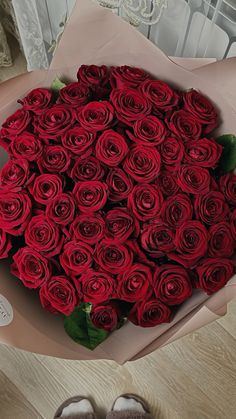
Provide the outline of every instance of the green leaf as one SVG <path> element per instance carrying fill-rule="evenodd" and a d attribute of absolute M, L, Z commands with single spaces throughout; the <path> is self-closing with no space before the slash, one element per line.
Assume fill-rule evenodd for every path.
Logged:
<path fill-rule="evenodd" d="M 215 141 L 223 146 L 223 151 L 219 162 L 219 166 L 218 167 L 221 174 L 229 172 L 233 170 L 236 166 L 236 136 L 235 136 L 231 134 L 226 134 L 228 135 L 223 135 L 217 138 Z"/>
<path fill-rule="evenodd" d="M 58 93 L 60 89 L 61 89 L 66 86 L 65 82 L 64 84 L 58 77 L 54 79 L 52 83 L 51 88 L 52 89 L 54 93 Z"/>
<path fill-rule="evenodd" d="M 77 308 L 75 309 L 71 315 L 65 317 L 64 322 L 64 326 L 65 330 L 70 337 L 77 343 L 82 345 L 92 350 L 94 349 L 108 337 L 109 334 L 110 333 L 102 329 L 98 329 L 94 327 L 90 319 L 91 304 L 82 304 Z"/>

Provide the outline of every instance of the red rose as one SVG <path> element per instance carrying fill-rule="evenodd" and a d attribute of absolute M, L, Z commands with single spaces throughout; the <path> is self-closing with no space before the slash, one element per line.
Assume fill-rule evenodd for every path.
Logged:
<path fill-rule="evenodd" d="M 174 241 L 175 235 L 172 229 L 167 225 L 160 221 L 158 222 L 153 222 L 144 226 L 143 230 L 141 234 L 141 244 L 143 249 L 150 254 L 150 256 L 157 258 L 162 256 L 169 252 L 173 251 L 175 248 Z"/>
<path fill-rule="evenodd" d="M 93 249 L 89 245 L 82 242 L 70 241 L 65 244 L 63 251 L 60 255 L 60 262 L 62 267 L 65 271 L 68 276 L 75 276 L 80 274 L 87 270 L 92 264 L 93 258 L 92 260 Z"/>
<path fill-rule="evenodd" d="M 0 173 L 0 185 L 6 189 L 13 189 L 19 187 L 25 187 L 30 180 L 29 177 L 30 176 L 29 167 L 28 161 L 24 159 L 19 159 L 17 160 L 10 160 L 5 164 Z"/>
<path fill-rule="evenodd" d="M 32 204 L 30 199 L 27 193 L 23 192 L 14 192 L 1 190 L 0 193 L 0 227 L 6 232 L 14 236 L 18 236 L 22 235 L 31 217 Z"/>
<path fill-rule="evenodd" d="M 39 139 L 36 138 L 35 135 L 28 132 L 24 132 L 17 136 L 12 140 L 9 151 L 14 158 L 19 159 L 23 158 L 29 161 L 29 162 L 33 162 L 38 159 L 41 155 L 42 154 L 43 148 L 42 144 Z"/>
<path fill-rule="evenodd" d="M 115 302 L 111 301 L 112 302 L 97 304 L 92 306 L 92 309 L 90 313 L 90 317 L 91 321 L 96 328 L 100 328 L 108 331 L 112 331 L 116 329 L 121 316 L 121 314 L 120 310 L 118 306 Z"/>
<path fill-rule="evenodd" d="M 81 212 L 94 212 L 99 210 L 105 206 L 107 199 L 107 185 L 99 181 L 87 181 L 89 182 L 84 182 L 76 184 L 73 190 L 73 194 L 76 201 L 78 207 Z"/>
<path fill-rule="evenodd" d="M 220 178 L 219 183 L 220 189 L 221 191 L 224 195 L 227 202 L 231 205 L 236 206 L 236 175 L 235 175 L 232 173 L 228 173 Z"/>
<path fill-rule="evenodd" d="M 38 288 L 44 284 L 51 277 L 52 269 L 50 261 L 43 256 L 32 248 L 28 247 L 24 247 L 19 249 L 13 257 L 14 262 L 11 266 L 11 270 L 12 274 L 18 277 L 27 288 L 31 288 L 33 289 Z"/>
<path fill-rule="evenodd" d="M 183 192 L 194 194 L 203 194 L 209 191 L 210 185 L 210 175 L 207 169 L 197 167 L 199 166 L 187 165 L 185 164 L 180 167 L 178 171 L 177 180 L 178 185 L 179 185 Z"/>
<path fill-rule="evenodd" d="M 171 227 L 176 228 L 182 225 L 186 220 L 190 220 L 192 218 L 193 212 L 192 204 L 190 198 L 184 194 L 179 193 L 172 196 L 167 199 L 164 203 L 163 208 L 161 214 L 162 219 Z"/>
<path fill-rule="evenodd" d="M 171 116 L 169 120 L 166 121 L 167 124 L 171 132 L 172 132 L 178 137 L 184 141 L 195 140 L 196 140 L 200 139 L 202 131 L 202 126 L 200 122 L 190 113 L 184 110 L 178 110 L 180 111 L 175 111 Z"/>
<path fill-rule="evenodd" d="M 112 242 L 109 240 L 104 240 L 98 244 L 96 248 L 96 254 L 95 254 L 97 262 L 103 270 L 113 273 L 117 274 L 121 272 L 125 271 L 131 267 L 133 259 L 133 254 L 130 248 L 127 246 L 118 242 Z"/>
<path fill-rule="evenodd" d="M 158 299 L 149 299 L 151 300 L 137 302 L 131 310 L 128 317 L 129 320 L 136 325 L 143 327 L 153 327 L 158 325 L 162 323 L 169 323 L 171 319 L 171 309 Z"/>
<path fill-rule="evenodd" d="M 89 156 L 85 158 L 77 158 L 73 167 L 69 175 L 74 180 L 72 181 L 77 182 L 92 181 L 99 180 L 103 177 L 104 173 L 104 170 L 99 161 L 96 157 L 90 156 Z"/>
<path fill-rule="evenodd" d="M 84 301 L 90 303 L 97 304 L 109 300 L 113 295 L 114 291 L 116 288 L 116 280 L 109 274 L 104 272 L 94 271 L 91 269 L 85 272 L 79 279 L 79 283 L 81 284 L 81 289 L 83 296 Z"/>
<path fill-rule="evenodd" d="M 176 231 L 175 240 L 174 239 L 175 247 L 175 252 L 168 253 L 169 258 L 176 261 L 181 264 L 187 268 L 190 268 L 195 265 L 200 258 L 206 254 L 208 246 L 208 233 L 205 227 L 201 222 L 195 220 L 191 220 L 183 223 Z"/>
<path fill-rule="evenodd" d="M 184 154 L 184 146 L 181 140 L 177 138 L 171 137 L 169 137 L 164 139 L 166 140 L 161 144 L 159 149 L 161 156 L 162 162 L 167 165 L 170 166 L 174 166 L 175 170 L 180 164 L 183 158 Z"/>
<path fill-rule="evenodd" d="M 216 128 L 218 124 L 218 120 L 217 113 L 214 107 L 210 101 L 205 96 L 193 89 L 189 91 L 184 93 L 183 97 L 184 103 L 184 108 L 194 116 L 194 118 L 202 124 L 204 124 L 204 131 L 206 135 Z"/>
<path fill-rule="evenodd" d="M 55 146 L 48 145 L 50 146 L 45 146 L 44 149 L 42 156 L 38 159 L 37 163 L 40 171 L 42 173 L 46 172 L 53 173 L 59 174 L 57 173 L 65 172 L 68 168 L 70 164 L 70 159 L 68 151 L 66 149 L 59 145 L 53 145 Z"/>
<path fill-rule="evenodd" d="M 36 177 L 33 182 L 28 187 L 30 192 L 35 200 L 41 204 L 46 205 L 57 196 L 61 194 L 63 189 L 64 184 L 64 180 L 61 176 L 54 174 L 41 174 Z"/>
<path fill-rule="evenodd" d="M 90 131 L 95 131 L 93 132 L 102 131 L 111 127 L 113 123 L 114 115 L 114 110 L 111 104 L 107 101 L 95 101 L 89 103 L 79 110 L 77 116 L 78 120 L 82 127 Z"/>
<path fill-rule="evenodd" d="M 61 193 L 48 203 L 46 210 L 46 216 L 53 221 L 53 222 L 62 226 L 65 226 L 69 224 L 73 221 L 75 214 L 75 203 L 73 197 L 68 193 Z"/>
<path fill-rule="evenodd" d="M 89 86 L 93 91 L 95 94 L 95 96 L 101 97 L 106 96 L 109 92 L 110 88 L 109 87 L 109 71 L 108 67 L 104 65 L 100 66 L 92 65 L 82 65 L 79 69 L 77 73 L 77 75 L 78 81 Z"/>
<path fill-rule="evenodd" d="M 134 188 L 128 198 L 128 206 L 129 208 L 139 220 L 145 220 L 152 219 L 157 216 L 160 212 L 163 204 L 163 197 L 161 192 L 156 185 L 146 184 L 137 184 Z"/>
<path fill-rule="evenodd" d="M 128 247 L 131 249 L 134 256 L 134 260 L 139 263 L 143 264 L 150 267 L 152 269 L 156 268 L 156 266 L 155 262 L 149 259 L 148 258 L 145 253 L 141 250 L 137 241 L 138 240 L 129 240 L 127 243 Z"/>
<path fill-rule="evenodd" d="M 24 110 L 25 109 L 18 109 L 17 111 L 8 117 L 2 125 L 2 127 L 1 134 L 10 138 L 11 139 L 16 135 L 18 135 L 27 129 L 31 121 L 31 117 L 29 112 Z"/>
<path fill-rule="evenodd" d="M 177 176 L 175 172 L 168 170 L 161 170 L 160 174 L 158 176 L 155 180 L 155 183 L 157 186 L 161 191 L 165 197 L 168 197 L 174 195 L 179 192 L 179 187 L 177 183 L 176 182 L 176 178 Z"/>
<path fill-rule="evenodd" d="M 36 251 L 44 253 L 47 257 L 51 257 L 56 255 L 60 253 L 63 244 L 64 238 L 61 233 L 58 226 L 51 221 L 43 215 L 33 216 L 30 221 L 25 232 L 25 240 L 26 244 L 36 250 Z"/>
<path fill-rule="evenodd" d="M 227 215 L 229 213 L 229 209 L 227 204 L 225 201 L 224 195 L 220 192 L 216 191 L 211 191 L 205 194 L 197 196 L 194 205 L 195 211 L 197 218 L 207 224 L 211 225 L 219 222 L 223 220 Z"/>
<path fill-rule="evenodd" d="M 234 242 L 231 231 L 231 227 L 229 223 L 222 221 L 210 227 L 209 232 L 209 251 L 208 249 L 209 256 L 214 257 L 231 257 L 234 251 Z"/>
<path fill-rule="evenodd" d="M 192 293 L 192 287 L 189 275 L 187 270 L 180 266 L 176 265 L 167 264 L 157 268 L 154 277 L 154 289 L 156 297 L 164 303 L 168 305 L 177 305 L 182 304 L 186 300 L 191 297 Z"/>
<path fill-rule="evenodd" d="M 130 269 L 118 275 L 118 281 L 117 294 L 118 298 L 124 301 L 131 302 L 135 302 L 140 301 L 146 299 L 152 294 L 152 275 L 151 271 L 149 267 L 141 264 L 136 263 L 131 266 Z"/>
<path fill-rule="evenodd" d="M 11 240 L 9 236 L 7 235 L 5 231 L 0 228 L 0 259 L 3 259 L 8 257 L 8 254 L 12 247 Z"/>
<path fill-rule="evenodd" d="M 131 192 L 133 187 L 133 183 L 132 180 L 122 169 L 118 168 L 113 168 L 115 169 L 110 170 L 107 177 L 106 182 L 108 186 L 109 190 L 109 200 L 112 201 L 119 202 L 122 200 L 127 198 Z"/>
<path fill-rule="evenodd" d="M 230 215 L 230 219 L 231 233 L 235 241 L 236 241 L 236 208 Z"/>
<path fill-rule="evenodd" d="M 94 213 L 96 214 L 81 214 L 75 218 L 73 222 L 70 227 L 70 232 L 71 236 L 75 239 L 92 245 L 96 243 L 101 241 L 104 236 L 105 225 L 105 221 L 103 219 L 100 214 Z"/>
<path fill-rule="evenodd" d="M 125 65 L 124 66 L 116 67 L 112 67 L 112 69 L 110 77 L 110 82 L 113 89 L 116 88 L 121 89 L 127 87 L 132 88 L 136 88 L 148 78 L 149 78 L 149 75 L 143 70 L 139 68 L 138 68 Z"/>
<path fill-rule="evenodd" d="M 141 90 L 144 96 L 151 102 L 153 109 L 153 113 L 166 112 L 171 110 L 177 107 L 179 100 L 179 96 L 169 85 L 164 82 L 160 80 L 146 80 L 141 86 Z"/>
<path fill-rule="evenodd" d="M 128 147 L 126 142 L 124 138 L 118 133 L 112 130 L 107 130 L 101 134 L 96 143 L 95 152 L 96 150 L 96 157 L 103 163 L 110 167 L 117 166 L 122 162 L 128 151 Z"/>
<path fill-rule="evenodd" d="M 131 214 L 126 208 L 118 207 L 111 210 L 107 212 L 105 219 L 105 230 L 106 238 L 122 242 L 126 241 L 134 232 L 137 236 L 137 232 L 139 231 L 139 224 Z"/>
<path fill-rule="evenodd" d="M 197 141 L 190 141 L 186 143 L 185 150 L 185 161 L 189 164 L 203 167 L 212 168 L 216 167 L 220 158 L 223 149 L 221 145 L 217 143 L 214 139 L 208 139 L 204 138 Z"/>
<path fill-rule="evenodd" d="M 36 117 L 33 122 L 35 132 L 39 134 L 43 138 L 47 140 L 51 138 L 52 139 L 56 139 L 62 135 L 72 124 L 74 120 L 73 114 L 69 107 L 63 104 L 56 104 L 49 108 L 48 108 L 41 114 Z"/>
<path fill-rule="evenodd" d="M 88 103 L 91 97 L 91 92 L 88 86 L 84 84 L 76 82 L 72 82 L 74 83 L 70 83 L 63 88 L 59 90 L 59 103 L 64 103 L 73 107 L 77 108 L 82 106 Z"/>
<path fill-rule="evenodd" d="M 62 138 L 62 145 L 76 155 L 80 156 L 84 154 L 94 142 L 96 137 L 96 134 L 88 131 L 85 129 L 77 125 L 75 125 L 67 130 L 63 135 Z"/>
<path fill-rule="evenodd" d="M 62 313 L 67 316 L 70 315 L 79 304 L 79 300 L 76 292 L 75 287 L 71 281 L 65 276 L 61 275 L 62 276 L 54 276 L 49 279 L 41 288 L 39 294 L 42 307 L 50 312 L 58 312 Z"/>
<path fill-rule="evenodd" d="M 230 259 L 225 259 L 221 258 L 211 258 L 205 259 L 197 266 L 196 270 L 198 277 L 196 283 L 196 287 L 201 289 L 205 291 L 209 295 L 210 295 L 216 292 L 220 289 L 224 287 L 229 280 L 230 280 L 234 273 L 234 268 L 233 263 Z"/>
<path fill-rule="evenodd" d="M 110 99 L 115 109 L 116 113 L 116 117 L 121 121 L 130 126 L 133 126 L 134 122 L 142 118 L 146 115 L 150 114 L 151 110 L 151 105 L 143 95 L 137 91 L 129 88 L 124 88 L 122 89 L 115 89 L 111 92 Z"/>
<path fill-rule="evenodd" d="M 151 115 L 148 115 L 141 119 L 136 121 L 133 128 L 134 130 L 134 135 L 127 131 L 127 134 L 131 140 L 139 144 L 146 146 L 154 146 L 158 145 L 164 141 L 166 137 L 167 131 L 163 122 L 156 117 Z"/>
<path fill-rule="evenodd" d="M 22 105 L 24 109 L 24 110 L 28 110 L 34 112 L 32 113 L 38 114 L 42 113 L 51 104 L 53 95 L 51 90 L 44 88 L 36 88 L 29 92 L 27 96 L 20 100 L 19 101 Z"/>
<path fill-rule="evenodd" d="M 131 147 L 130 151 L 125 160 L 123 166 L 124 170 L 135 180 L 138 182 L 150 182 L 155 179 L 158 175 L 160 171 L 161 161 L 160 155 L 156 149 L 152 148 L 147 148 L 143 146 L 138 145 Z"/>

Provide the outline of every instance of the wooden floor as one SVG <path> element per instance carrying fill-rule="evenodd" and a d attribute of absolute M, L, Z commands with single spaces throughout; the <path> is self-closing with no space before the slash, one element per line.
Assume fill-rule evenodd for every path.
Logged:
<path fill-rule="evenodd" d="M 109 409 L 115 397 L 125 392 L 135 392 L 147 399 L 153 410 L 154 417 L 161 419 L 236 419 L 236 300 L 230 304 L 227 316 L 138 361 L 121 366 L 109 361 L 94 361 L 84 362 L 65 361 L 27 353 L 0 345 L 0 419 L 51 419 L 57 407 L 64 399 L 76 394 L 92 396 L 99 407 L 101 415 Z M 25 71 L 25 62 L 21 55 L 17 53 L 14 66 L 8 69 L 0 68 L 0 80 L 12 77 L 18 73 Z"/>

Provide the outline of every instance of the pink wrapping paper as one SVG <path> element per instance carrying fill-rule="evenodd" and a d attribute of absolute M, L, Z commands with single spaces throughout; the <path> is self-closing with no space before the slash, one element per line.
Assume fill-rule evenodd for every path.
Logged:
<path fill-rule="evenodd" d="M 176 60 L 178 64 L 164 55 L 160 50 L 129 25 L 107 10 L 95 5 L 89 0 L 78 0 L 50 67 L 49 71 L 39 71 L 22 75 L 0 85 L 0 123 L 17 108 L 16 99 L 24 96 L 26 92 L 38 86 L 49 86 L 56 76 L 75 79 L 77 68 L 82 64 L 133 65 L 144 68 L 155 76 L 182 88 L 196 88 L 207 94 L 220 110 L 222 122 L 218 133 L 236 133 L 236 58 L 198 68 L 201 62 L 188 62 L 188 68 L 196 70 L 191 72 L 183 68 L 187 63 L 182 59 Z M 36 295 L 26 289 L 14 278 L 10 275 L 8 263 L 0 263 L 0 325 L 1 323 L 1 310 L 4 306 L 3 295 L 13 308 L 13 319 L 9 325 L 0 327 L 0 342 L 25 350 L 48 355 L 71 359 L 112 359 L 120 363 L 139 358 L 195 330 L 225 314 L 227 303 L 236 296 L 236 276 L 234 276 L 222 290 L 210 297 L 198 290 L 180 309 L 171 324 L 164 324 L 153 328 L 143 329 L 128 323 L 110 335 L 108 339 L 92 351 L 73 342 L 64 331 L 62 318 L 43 311 Z M 1 150 L 0 160 L 1 166 L 6 159 L 6 154 Z"/>

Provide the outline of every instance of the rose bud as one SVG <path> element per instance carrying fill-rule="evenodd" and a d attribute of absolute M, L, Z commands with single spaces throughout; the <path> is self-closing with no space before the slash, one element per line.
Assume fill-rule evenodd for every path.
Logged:
<path fill-rule="evenodd" d="M 73 221 L 75 214 L 75 203 L 73 197 L 68 193 L 69 194 L 63 193 L 62 193 L 49 202 L 46 209 L 46 216 L 55 223 L 61 225 L 61 226 L 65 226 L 69 224 Z"/>
<path fill-rule="evenodd" d="M 38 215 L 33 217 L 32 217 L 25 232 L 25 241 L 27 245 L 44 254 L 48 257 L 54 256 L 60 253 L 63 244 L 64 238 L 59 229 L 59 227 L 46 217 L 43 215 Z"/>
<path fill-rule="evenodd" d="M 43 146 L 40 140 L 36 138 L 36 136 L 35 135 L 28 132 L 23 132 L 12 140 L 9 151 L 12 156 L 17 159 L 21 159 L 23 158 L 29 161 L 29 162 L 33 162 L 38 159 L 41 155 L 43 150 Z"/>
<path fill-rule="evenodd" d="M 168 257 L 173 260 L 181 264 L 186 268 L 190 268 L 194 266 L 200 258 L 206 254 L 208 246 L 208 233 L 205 227 L 201 222 L 193 220 L 186 221 L 176 230 L 175 241 L 174 239 L 175 247 L 175 252 L 168 253 Z"/>
<path fill-rule="evenodd" d="M 20 100 L 19 101 L 22 105 L 24 110 L 28 110 L 36 114 L 39 114 L 43 112 L 51 104 L 53 95 L 51 90 L 44 88 L 37 88 L 30 91 L 27 95 L 27 96 Z"/>
<path fill-rule="evenodd" d="M 127 87 L 128 88 L 136 88 L 140 85 L 147 79 L 150 77 L 148 73 L 141 69 L 140 68 L 123 65 L 125 66 L 112 67 L 112 69 L 110 77 L 110 82 L 113 89 L 117 88 L 120 89 Z"/>
<path fill-rule="evenodd" d="M 51 262 L 47 258 L 43 256 L 32 248 L 28 247 L 25 247 L 18 250 L 13 257 L 14 262 L 11 266 L 11 273 L 16 276 L 21 280 L 25 287 L 34 289 L 41 287 L 44 283 L 50 279 L 52 271 Z"/>
<path fill-rule="evenodd" d="M 110 129 L 111 130 L 107 130 L 101 134 L 96 143 L 95 152 L 96 150 L 96 157 L 103 163 L 110 167 L 117 166 L 122 162 L 128 152 L 128 147 L 126 142 L 124 138 L 118 133 Z"/>
<path fill-rule="evenodd" d="M 129 152 L 124 162 L 123 167 L 126 172 L 136 181 L 139 182 L 148 183 L 154 180 L 158 175 L 160 171 L 161 164 L 161 160 L 159 152 L 154 148 L 148 148 L 140 145 L 136 145 L 131 147 Z"/>
<path fill-rule="evenodd" d="M 137 220 L 131 214 L 127 208 L 117 207 L 107 212 L 105 219 L 105 230 L 106 238 L 112 240 L 122 242 L 126 241 L 133 233 L 137 236 L 139 232 L 139 224 Z"/>
<path fill-rule="evenodd" d="M 210 227 L 209 232 L 209 251 L 208 249 L 209 256 L 214 257 L 231 257 L 234 251 L 234 242 L 231 231 L 231 227 L 229 223 L 222 221 Z"/>
<path fill-rule="evenodd" d="M 95 141 L 96 135 L 95 133 L 90 132 L 83 128 L 77 125 L 75 125 L 67 130 L 63 135 L 62 138 L 62 145 L 72 153 L 79 156 L 83 155 L 89 148 L 93 143 Z"/>
<path fill-rule="evenodd" d="M 135 122 L 133 127 L 134 131 L 134 135 L 127 131 L 127 134 L 131 140 L 138 144 L 146 146 L 156 146 L 160 144 L 164 141 L 166 137 L 167 131 L 163 122 L 156 117 L 149 115 Z"/>
<path fill-rule="evenodd" d="M 134 122 L 138 120 L 151 113 L 151 106 L 147 99 L 139 92 L 136 90 L 128 88 L 124 88 L 122 89 L 113 89 L 110 96 L 110 99 L 115 109 L 117 119 L 121 121 L 130 126 L 133 126 Z"/>
<path fill-rule="evenodd" d="M 157 268 L 154 276 L 154 280 L 153 284 L 156 297 L 164 303 L 168 305 L 177 305 L 181 304 L 186 300 L 191 297 L 192 293 L 192 287 L 189 275 L 187 270 L 180 266 L 176 265 L 167 264 Z"/>
<path fill-rule="evenodd" d="M 126 174 L 122 169 L 118 168 L 113 168 L 115 169 L 110 170 L 107 177 L 106 182 L 108 186 L 109 190 L 109 199 L 110 201 L 119 202 L 122 200 L 127 198 L 131 192 L 133 187 L 133 182 L 129 175 Z"/>
<path fill-rule="evenodd" d="M 29 190 L 35 201 L 39 202 L 41 204 L 46 205 L 57 196 L 61 194 L 63 190 L 64 182 L 63 178 L 61 176 L 54 174 L 42 174 L 37 176 L 34 180 L 28 187 Z"/>
<path fill-rule="evenodd" d="M 76 276 L 82 273 L 88 269 L 92 265 L 93 259 L 92 260 L 93 249 L 89 245 L 82 242 L 70 241 L 65 244 L 63 251 L 60 255 L 60 261 L 61 265 L 65 272 L 69 276 Z"/>
<path fill-rule="evenodd" d="M 215 168 L 217 165 L 221 155 L 223 149 L 221 145 L 217 143 L 214 139 L 208 139 L 204 138 L 197 141 L 190 141 L 186 143 L 185 150 L 185 160 L 188 164 L 202 167 L 211 168 Z"/>
<path fill-rule="evenodd" d="M 77 294 L 74 284 L 66 276 L 60 275 L 62 276 L 54 276 L 49 279 L 40 289 L 40 293 L 39 294 L 41 303 L 43 308 L 50 312 L 54 313 L 59 312 L 67 316 L 70 315 L 79 304 L 79 300 Z"/>
<path fill-rule="evenodd" d="M 158 176 L 154 181 L 157 186 L 161 191 L 165 197 L 168 197 L 176 194 L 180 191 L 178 184 L 176 183 L 176 179 L 177 175 L 176 172 L 168 170 L 161 170 L 160 174 Z"/>
<path fill-rule="evenodd" d="M 162 256 L 169 252 L 173 251 L 175 248 L 174 240 L 175 236 L 174 232 L 168 225 L 164 223 L 160 219 L 160 221 L 151 222 L 151 223 L 143 226 L 143 230 L 141 234 L 141 244 L 143 249 L 148 252 L 150 256 L 157 258 Z"/>
<path fill-rule="evenodd" d="M 109 274 L 104 272 L 96 271 L 89 269 L 78 279 L 81 285 L 81 293 L 82 291 L 84 301 L 90 303 L 97 304 L 103 302 L 112 298 L 115 289 L 117 285 L 115 279 Z"/>
<path fill-rule="evenodd" d="M 131 310 L 128 316 L 129 321 L 130 321 L 136 325 L 143 327 L 153 327 L 163 323 L 169 323 L 171 319 L 171 309 L 161 301 L 157 299 L 149 299 L 151 300 L 137 302 Z"/>
<path fill-rule="evenodd" d="M 216 292 L 220 289 L 224 287 L 229 280 L 230 280 L 234 273 L 234 268 L 232 260 L 221 258 L 209 258 L 205 259 L 196 267 L 196 271 L 198 276 L 196 283 L 196 287 L 201 289 L 205 291 L 209 295 L 210 295 Z"/>
<path fill-rule="evenodd" d="M 129 302 L 134 302 L 146 300 L 147 298 L 151 296 L 152 292 L 152 275 L 151 271 L 149 267 L 138 263 L 134 263 L 130 269 L 118 275 L 117 282 L 118 282 L 117 293 L 118 299 Z"/>
<path fill-rule="evenodd" d="M 100 265 L 101 269 L 102 269 L 111 273 L 115 273 L 117 274 L 121 272 L 125 271 L 131 267 L 133 260 L 133 253 L 130 247 L 124 244 L 117 242 L 112 242 L 109 240 L 104 240 L 96 245 L 96 249 L 95 256 L 96 262 Z"/>
<path fill-rule="evenodd" d="M 174 166 L 173 170 L 175 170 L 179 167 L 184 155 L 184 147 L 183 143 L 180 139 L 172 137 L 169 137 L 165 139 L 165 141 L 160 145 L 159 149 L 163 163 L 171 167 L 168 168 L 172 171 L 172 166 Z"/>
<path fill-rule="evenodd" d="M 177 178 L 177 182 L 183 192 L 194 194 L 203 194 L 209 191 L 210 185 L 210 175 L 207 169 L 201 168 L 200 171 L 198 166 L 188 165 L 182 165 L 178 171 Z"/>
<path fill-rule="evenodd" d="M 204 125 L 204 134 L 208 134 L 216 128 L 218 124 L 218 120 L 217 113 L 214 107 L 208 98 L 195 90 L 191 89 L 190 91 L 184 93 L 183 97 L 184 103 L 184 108 L 193 115 L 195 119 Z"/>
<path fill-rule="evenodd" d="M 11 240 L 11 238 L 7 235 L 5 231 L 0 228 L 0 259 L 3 259 L 8 257 L 8 254 L 12 247 Z"/>
<path fill-rule="evenodd" d="M 116 303 L 112 301 L 110 301 L 110 302 L 97 304 L 92 306 L 92 309 L 90 313 L 90 317 L 91 321 L 95 327 L 96 328 L 100 328 L 106 330 L 110 332 L 116 329 L 118 325 L 121 315 L 120 309 Z"/>
<path fill-rule="evenodd" d="M 221 221 L 229 214 L 229 209 L 224 196 L 221 192 L 215 191 L 211 191 L 203 195 L 198 195 L 195 201 L 194 206 L 196 217 L 206 224 L 212 225 Z"/>
<path fill-rule="evenodd" d="M 163 203 L 163 197 L 161 192 L 156 185 L 148 184 L 137 184 L 134 188 L 128 198 L 128 207 L 134 214 L 138 219 L 142 221 L 151 219 L 159 214 L 161 210 Z"/>
<path fill-rule="evenodd" d="M 170 111 L 177 107 L 179 100 L 179 94 L 172 89 L 169 85 L 164 82 L 160 80 L 147 80 L 141 85 L 140 89 L 145 97 L 151 102 L 153 109 L 153 113 L 166 112 Z"/>
<path fill-rule="evenodd" d="M 88 103 L 91 97 L 91 92 L 89 88 L 89 87 L 84 84 L 76 82 L 72 82 L 74 83 L 70 83 L 61 89 L 59 91 L 59 98 L 58 102 L 60 103 L 64 103 L 72 107 L 78 108 Z"/>
<path fill-rule="evenodd" d="M 15 135 L 19 135 L 20 134 L 25 130 L 26 130 L 29 125 L 31 121 L 31 117 L 29 112 L 23 109 L 18 109 L 18 110 L 7 118 L 2 125 L 2 129 L 0 132 L 1 134 L 6 136 L 10 138 L 10 139 L 14 138 Z"/>
<path fill-rule="evenodd" d="M 14 192 L 1 190 L 0 193 L 0 227 L 6 232 L 14 236 L 18 236 L 22 235 L 31 217 L 32 204 L 30 199 L 27 193 L 23 192 Z"/>
<path fill-rule="evenodd" d="M 233 206 L 236 206 L 236 175 L 232 173 L 228 173 L 220 178 L 219 182 L 220 190 L 224 195 L 226 200 L 228 203 L 229 204 Z"/>
<path fill-rule="evenodd" d="M 79 110 L 77 114 L 77 118 L 82 127 L 88 130 L 93 132 L 102 131 L 112 126 L 113 122 L 114 114 L 114 110 L 112 105 L 107 101 L 95 101 L 89 103 Z"/>
<path fill-rule="evenodd" d="M 65 172 L 68 168 L 70 164 L 70 157 L 68 151 L 63 147 L 59 145 L 53 145 L 55 146 L 48 145 L 50 146 L 45 146 L 43 152 L 42 156 L 38 159 L 37 163 L 40 171 L 42 173 L 46 172 L 59 174 L 57 173 Z"/>
<path fill-rule="evenodd" d="M 72 238 L 92 245 L 96 243 L 101 241 L 104 236 L 105 222 L 101 216 L 95 212 L 94 214 L 81 214 L 75 218 L 73 222 L 70 227 L 70 234 Z"/>
<path fill-rule="evenodd" d="M 107 189 L 108 189 L 106 184 L 99 181 L 89 181 L 87 182 L 82 182 L 76 184 L 73 190 L 73 194 L 78 208 L 81 212 L 94 212 L 99 210 L 105 206 L 107 199 Z"/>
<path fill-rule="evenodd" d="M 167 124 L 171 132 L 178 137 L 184 141 L 195 140 L 196 140 L 200 139 L 202 132 L 202 126 L 200 122 L 190 113 L 184 110 L 178 110 L 180 111 L 175 111 L 171 116 L 169 120 L 166 121 Z"/>
<path fill-rule="evenodd" d="M 165 223 L 166 223 L 171 227 L 175 229 L 183 224 L 187 220 L 191 220 L 193 213 L 192 203 L 190 199 L 187 195 L 180 193 L 177 194 L 172 196 L 167 199 L 164 203 L 161 213 L 161 217 Z"/>
<path fill-rule="evenodd" d="M 63 104 L 56 104 L 51 107 L 46 109 L 41 115 L 36 116 L 33 122 L 35 132 L 39 134 L 41 138 L 47 139 L 49 138 L 57 140 L 74 122 L 74 117 L 72 112 L 69 107 Z"/>
<path fill-rule="evenodd" d="M 26 159 L 19 159 L 17 160 L 9 160 L 3 167 L 0 173 L 0 182 L 1 186 L 5 189 L 12 189 L 20 187 L 25 187 L 30 180 L 36 175 L 32 174 L 31 176 L 29 169 L 29 165 Z"/>
<path fill-rule="evenodd" d="M 101 165 L 101 164 L 97 158 L 92 156 L 89 156 L 85 158 L 84 159 L 84 155 L 83 158 L 77 158 L 73 167 L 70 173 L 70 177 L 72 178 L 74 182 L 82 182 L 87 181 L 100 180 L 104 175 L 104 170 Z"/>

